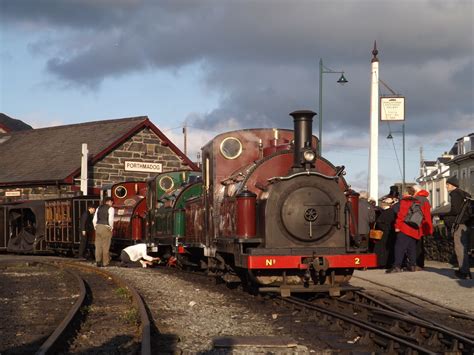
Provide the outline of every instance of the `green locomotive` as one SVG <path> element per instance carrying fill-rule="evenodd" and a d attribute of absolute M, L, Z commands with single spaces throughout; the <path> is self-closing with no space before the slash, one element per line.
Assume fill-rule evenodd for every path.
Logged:
<path fill-rule="evenodd" d="M 167 258 L 178 253 L 181 248 L 181 238 L 185 236 L 186 229 L 185 220 L 185 202 L 202 194 L 202 188 L 201 173 L 187 170 L 162 173 L 147 181 L 148 187 L 147 192 L 148 214 L 148 240 L 158 245 L 159 254 Z"/>

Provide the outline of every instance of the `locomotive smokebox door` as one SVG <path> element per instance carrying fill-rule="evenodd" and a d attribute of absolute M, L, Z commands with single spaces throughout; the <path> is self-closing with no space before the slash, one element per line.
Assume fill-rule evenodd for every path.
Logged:
<path fill-rule="evenodd" d="M 315 241 L 325 236 L 338 221 L 338 215 L 339 205 L 334 203 L 326 193 L 312 186 L 308 186 L 299 188 L 290 192 L 282 206 L 281 213 L 282 223 L 289 234 L 294 238 L 305 242 Z"/>

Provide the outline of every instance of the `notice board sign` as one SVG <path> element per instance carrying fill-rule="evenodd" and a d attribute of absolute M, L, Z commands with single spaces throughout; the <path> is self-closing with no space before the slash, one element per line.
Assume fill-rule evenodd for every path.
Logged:
<path fill-rule="evenodd" d="M 380 121 L 405 121 L 405 97 L 381 97 L 380 102 Z"/>
<path fill-rule="evenodd" d="M 157 173 L 161 173 L 162 171 L 162 164 L 160 163 L 140 162 L 132 161 L 125 161 L 124 170 L 127 171 L 146 172 Z"/>

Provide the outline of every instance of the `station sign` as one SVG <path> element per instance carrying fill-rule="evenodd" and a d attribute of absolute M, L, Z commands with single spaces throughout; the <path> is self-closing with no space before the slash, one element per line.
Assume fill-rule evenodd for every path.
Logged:
<path fill-rule="evenodd" d="M 392 96 L 390 97 L 381 97 L 380 102 L 380 121 L 405 121 L 405 98 L 398 96 L 396 97 Z"/>
<path fill-rule="evenodd" d="M 124 166 L 124 170 L 127 171 L 145 172 L 160 173 L 162 172 L 162 164 L 160 163 L 140 162 L 132 161 L 125 161 Z"/>
<path fill-rule="evenodd" d="M 17 197 L 21 196 L 21 192 L 20 190 L 17 190 L 13 191 L 6 191 L 5 194 L 6 197 Z"/>

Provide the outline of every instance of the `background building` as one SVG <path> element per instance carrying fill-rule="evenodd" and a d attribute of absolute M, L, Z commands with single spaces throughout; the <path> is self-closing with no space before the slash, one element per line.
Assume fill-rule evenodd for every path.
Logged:
<path fill-rule="evenodd" d="M 460 188 L 474 196 L 474 132 L 468 135 L 457 139 L 451 150 L 454 157 L 447 164 L 450 170 L 450 175 L 458 178 L 460 184 Z"/>
<path fill-rule="evenodd" d="M 430 193 L 430 202 L 433 209 L 435 209 L 449 204 L 449 195 L 446 188 L 446 180 L 451 176 L 456 176 L 460 184 L 460 188 L 474 196 L 474 132 L 456 140 L 449 153 L 445 153 L 435 161 L 420 161 L 420 176 L 417 180 L 422 187 Z"/>
<path fill-rule="evenodd" d="M 81 154 L 82 144 L 86 143 L 88 147 L 88 194 L 99 195 L 102 187 L 127 180 L 144 180 L 160 172 L 187 169 L 197 169 L 196 165 L 185 156 L 146 116 L 135 117 L 37 129 L 33 129 L 0 133 L 0 203 L 19 200 L 53 198 L 80 195 Z"/>
<path fill-rule="evenodd" d="M 450 169 L 447 163 L 454 157 L 446 153 L 435 161 L 422 161 L 420 170 L 421 174 L 417 181 L 421 187 L 429 192 L 429 197 L 430 203 L 433 209 L 448 204 L 449 201 L 446 186 L 446 181 L 450 174 Z"/>

